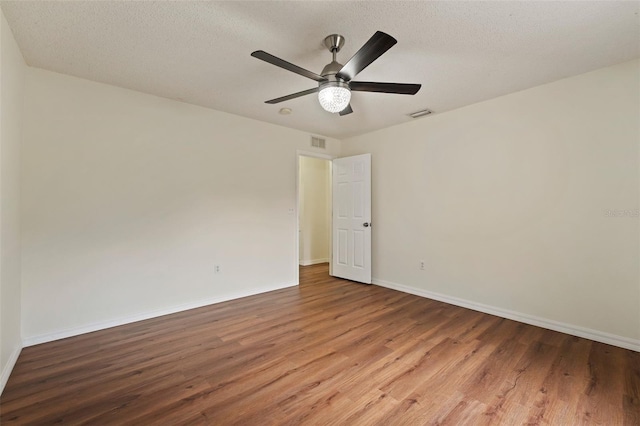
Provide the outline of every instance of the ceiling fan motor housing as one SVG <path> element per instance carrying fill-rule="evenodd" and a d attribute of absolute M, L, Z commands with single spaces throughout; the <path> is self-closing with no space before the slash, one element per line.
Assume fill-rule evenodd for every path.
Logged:
<path fill-rule="evenodd" d="M 347 83 L 343 79 L 337 76 L 338 73 L 342 68 L 344 66 L 336 61 L 332 61 L 332 62 L 326 65 L 321 72 L 321 76 L 328 80 L 325 82 L 319 82 L 320 87 L 327 82 L 342 82 Z"/>

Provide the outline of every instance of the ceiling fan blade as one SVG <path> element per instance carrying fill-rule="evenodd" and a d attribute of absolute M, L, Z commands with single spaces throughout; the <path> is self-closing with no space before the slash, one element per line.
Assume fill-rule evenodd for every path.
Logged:
<path fill-rule="evenodd" d="M 387 34 L 380 31 L 377 31 L 355 54 L 342 68 L 336 75 L 346 81 L 348 81 L 352 79 L 365 68 L 397 43 L 397 40 Z"/>
<path fill-rule="evenodd" d="M 339 115 L 342 116 L 350 114 L 353 112 L 351 105 L 349 104 L 346 108 L 339 112 Z"/>
<path fill-rule="evenodd" d="M 349 85 L 352 91 L 378 92 L 383 93 L 414 95 L 420 90 L 421 84 L 386 83 L 376 82 L 367 82 L 353 81 L 349 83 Z"/>
<path fill-rule="evenodd" d="M 314 93 L 318 91 L 318 88 L 314 88 L 299 92 L 278 98 L 273 99 L 271 100 L 265 101 L 265 103 L 270 104 L 274 104 L 293 99 L 310 94 Z"/>
<path fill-rule="evenodd" d="M 272 55 L 261 50 L 251 52 L 251 56 L 287 70 L 298 74 L 303 76 L 314 80 L 318 82 L 323 82 L 327 80 L 324 77 L 302 68 Z"/>

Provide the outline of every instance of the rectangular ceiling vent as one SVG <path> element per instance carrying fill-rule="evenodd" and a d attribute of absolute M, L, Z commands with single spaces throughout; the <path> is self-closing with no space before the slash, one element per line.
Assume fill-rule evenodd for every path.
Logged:
<path fill-rule="evenodd" d="M 324 149 L 326 149 L 326 141 L 325 139 L 313 136 L 311 138 L 311 146 L 314 147 Z"/>
<path fill-rule="evenodd" d="M 428 109 L 423 110 L 419 111 L 409 114 L 408 115 L 413 118 L 417 118 L 429 115 L 433 113 L 434 112 Z"/>

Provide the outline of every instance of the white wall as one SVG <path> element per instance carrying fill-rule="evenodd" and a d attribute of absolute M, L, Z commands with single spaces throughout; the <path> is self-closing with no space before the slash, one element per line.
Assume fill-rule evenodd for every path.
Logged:
<path fill-rule="evenodd" d="M 22 347 L 20 324 L 21 313 L 20 290 L 20 194 L 19 178 L 21 122 L 25 63 L 2 12 L 0 12 L 0 191 L 0 394 L 3 389 Z"/>
<path fill-rule="evenodd" d="M 311 150 L 309 134 L 228 114 L 29 67 L 26 79 L 22 174 L 23 218 L 23 333 L 26 345 L 163 313 L 297 284 L 296 232 L 296 179 L 297 149 Z M 340 142 L 327 139 L 328 153 L 337 154 Z M 214 265 L 220 265 L 220 273 L 214 273 Z"/>
<path fill-rule="evenodd" d="M 369 152 L 373 153 L 373 282 L 489 310 L 579 334 L 588 335 L 640 350 L 639 220 L 636 214 L 639 204 L 640 61 L 633 61 L 571 78 L 343 141 L 343 156 Z M 607 217 L 606 210 L 631 210 L 622 217 Z M 419 270 L 419 260 L 426 261 L 425 271 Z"/>
<path fill-rule="evenodd" d="M 299 161 L 300 197 L 300 226 L 301 234 L 300 249 L 301 253 L 300 264 L 307 265 L 329 262 L 330 208 L 330 161 L 319 158 L 301 156 Z"/>

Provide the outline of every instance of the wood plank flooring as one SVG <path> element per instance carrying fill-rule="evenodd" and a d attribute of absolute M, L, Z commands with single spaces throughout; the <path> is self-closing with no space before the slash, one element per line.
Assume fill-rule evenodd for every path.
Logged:
<path fill-rule="evenodd" d="M 0 424 L 94 424 L 98 425 L 183 424 L 249 425 L 314 425 L 541 424 L 558 425 L 579 424 L 640 425 L 640 353 L 630 351 L 375 286 L 369 286 L 328 277 L 326 264 L 301 268 L 301 286 L 223 303 L 23 349 L 0 401 Z"/>

